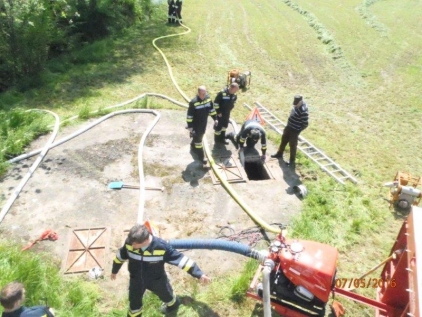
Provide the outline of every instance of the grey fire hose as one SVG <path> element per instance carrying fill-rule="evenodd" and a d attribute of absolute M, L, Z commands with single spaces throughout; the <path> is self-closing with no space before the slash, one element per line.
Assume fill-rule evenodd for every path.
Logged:
<path fill-rule="evenodd" d="M 261 263 L 266 259 L 267 251 L 259 251 L 252 249 L 248 246 L 237 242 L 221 240 L 213 239 L 177 239 L 175 240 L 170 240 L 169 243 L 173 248 L 180 249 L 200 249 L 217 250 L 221 250 L 235 253 L 243 255 L 257 260 Z"/>
<path fill-rule="evenodd" d="M 273 269 L 275 265 L 275 263 L 270 259 L 266 259 L 264 263 L 263 276 L 263 299 L 264 313 L 264 317 L 271 317 L 271 313 L 270 288 L 270 274 Z"/>

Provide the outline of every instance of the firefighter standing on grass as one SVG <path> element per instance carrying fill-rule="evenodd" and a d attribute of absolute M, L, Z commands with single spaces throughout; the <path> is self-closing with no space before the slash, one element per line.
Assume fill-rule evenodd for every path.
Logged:
<path fill-rule="evenodd" d="M 189 107 L 187 113 L 187 128 L 190 132 L 192 138 L 191 147 L 193 152 L 197 154 L 199 160 L 205 165 L 207 164 L 207 161 L 205 160 L 202 141 L 205 133 L 207 124 L 208 116 L 210 116 L 213 118 L 215 127 L 218 123 L 217 114 L 213 106 L 213 102 L 207 93 L 205 86 L 200 86 L 196 97 L 192 99 L 189 103 Z"/>
<path fill-rule="evenodd" d="M 175 295 L 171 286 L 164 268 L 165 263 L 177 266 L 199 280 L 203 283 L 207 283 L 211 281 L 200 269 L 197 264 L 181 253 L 170 246 L 166 241 L 151 234 L 145 225 L 137 224 L 130 231 L 124 245 L 118 250 L 113 263 L 111 279 L 115 280 L 117 274 L 124 262 L 128 260 L 128 269 L 130 274 L 129 293 L 129 306 L 128 317 L 138 317 L 142 316 L 142 300 L 144 293 L 147 289 L 156 294 L 163 302 L 160 311 L 165 314 L 177 310 L 181 303 L 179 298 Z"/>
<path fill-rule="evenodd" d="M 182 23 L 182 19 L 181 15 L 183 0 L 167 0 L 169 8 L 168 9 L 168 23 Z"/>
<path fill-rule="evenodd" d="M 236 93 L 239 89 L 239 85 L 236 83 L 231 83 L 228 88 L 226 88 L 218 93 L 214 101 L 214 107 L 217 113 L 218 121 L 218 125 L 216 126 L 214 135 L 215 143 L 219 143 L 228 144 L 228 141 L 224 140 L 226 139 L 225 134 L 229 123 L 230 115 L 231 110 L 233 109 L 237 100 L 237 96 Z"/>

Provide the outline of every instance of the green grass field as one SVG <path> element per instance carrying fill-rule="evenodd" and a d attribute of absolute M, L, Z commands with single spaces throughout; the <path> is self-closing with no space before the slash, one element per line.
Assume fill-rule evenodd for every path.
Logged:
<path fill-rule="evenodd" d="M 206 85 L 212 97 L 224 86 L 228 69 L 239 68 L 252 71 L 251 89 L 239 94 L 238 105 L 233 114 L 239 123 L 246 115 L 248 110 L 241 105 L 258 101 L 275 112 L 282 121 L 286 121 L 294 94 L 302 93 L 310 106 L 310 126 L 302 135 L 359 178 L 359 185 L 340 186 L 299 155 L 299 168 L 302 172 L 316 174 L 319 180 L 305 183 L 311 193 L 304 201 L 303 213 L 293 222 L 293 236 L 329 243 L 340 249 L 339 277 L 357 277 L 387 257 L 403 219 L 393 214 L 383 199 L 388 191 L 381 187 L 384 182 L 391 181 L 397 171 L 404 171 L 416 176 L 422 175 L 422 100 L 420 96 L 422 89 L 422 2 L 413 0 L 274 0 L 214 1 L 196 0 L 184 2 L 183 12 L 184 22 L 193 30 L 188 35 L 161 40 L 158 44 L 167 56 L 178 84 L 188 96 L 194 96 L 196 87 L 201 84 Z M 57 111 L 63 118 L 119 103 L 145 92 L 158 92 L 183 101 L 171 82 L 161 55 L 152 47 L 151 42 L 156 37 L 185 30 L 166 25 L 166 5 L 160 5 L 151 21 L 111 38 L 97 42 L 67 56 L 51 61 L 41 77 L 41 87 L 23 92 L 16 90 L 0 94 L 0 108 L 6 113 L 15 108 L 24 109 L 39 108 Z M 200 291 L 200 300 L 232 316 L 258 316 L 241 305 L 222 300 L 213 287 Z M 345 301 L 349 316 L 373 316 L 373 311 Z M 197 310 L 185 316 L 204 316 Z"/>

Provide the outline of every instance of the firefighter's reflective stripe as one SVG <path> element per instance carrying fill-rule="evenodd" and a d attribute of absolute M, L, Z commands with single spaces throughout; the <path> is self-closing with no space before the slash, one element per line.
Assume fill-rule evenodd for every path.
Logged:
<path fill-rule="evenodd" d="M 116 258 L 115 256 L 114 262 L 118 263 L 116 264 L 121 264 L 127 260 L 123 259 L 120 253 L 120 251 L 119 249 L 116 253 Z"/>
<path fill-rule="evenodd" d="M 130 252 L 128 252 L 129 257 L 133 259 L 148 262 L 154 262 L 163 261 L 164 256 L 146 256 L 140 255 Z"/>
<path fill-rule="evenodd" d="M 170 307 L 174 305 L 176 301 L 177 297 L 175 295 L 172 300 L 169 302 L 165 304 L 169 307 Z"/>
<path fill-rule="evenodd" d="M 186 121 L 189 122 L 193 122 L 193 116 L 189 116 L 188 114 L 187 119 Z"/>
<path fill-rule="evenodd" d="M 163 255 L 165 254 L 165 250 L 154 250 L 152 254 L 148 251 L 145 251 L 144 254 L 146 256 L 154 255 L 156 256 Z"/>
<path fill-rule="evenodd" d="M 141 316 L 142 314 L 142 308 L 141 308 L 137 310 L 132 310 L 134 311 L 130 310 L 128 311 L 128 315 L 131 317 Z"/>
<path fill-rule="evenodd" d="M 267 148 L 266 144 L 262 144 L 261 148 L 264 150 L 268 149 Z"/>
<path fill-rule="evenodd" d="M 222 130 L 218 130 L 220 131 L 215 131 L 214 134 L 217 135 L 221 135 Z"/>
<path fill-rule="evenodd" d="M 182 269 L 189 259 L 187 256 L 184 256 L 181 260 L 178 265 L 178 267 Z"/>
<path fill-rule="evenodd" d="M 195 262 L 189 259 L 185 266 L 184 266 L 183 270 L 187 272 L 188 272 L 191 267 L 195 264 Z"/>
<path fill-rule="evenodd" d="M 220 108 L 219 104 L 218 103 L 214 103 L 214 109 L 217 110 Z"/>
<path fill-rule="evenodd" d="M 244 143 L 246 139 L 242 137 L 240 139 L 240 143 Z"/>
<path fill-rule="evenodd" d="M 203 147 L 202 141 L 201 143 L 194 143 L 195 147 L 195 148 L 200 149 L 204 148 Z"/>
<path fill-rule="evenodd" d="M 209 98 L 207 99 L 206 99 L 200 102 L 199 101 L 194 103 L 195 108 L 196 107 L 202 104 L 205 105 L 210 103 L 211 101 L 211 99 Z"/>
<path fill-rule="evenodd" d="M 195 265 L 195 262 L 190 259 L 186 256 L 183 256 L 183 257 L 177 265 L 179 265 L 177 266 L 187 272 L 191 267 Z"/>

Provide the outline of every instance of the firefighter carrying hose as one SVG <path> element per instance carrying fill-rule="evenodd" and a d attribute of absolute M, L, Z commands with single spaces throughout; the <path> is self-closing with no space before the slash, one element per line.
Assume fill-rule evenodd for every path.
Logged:
<path fill-rule="evenodd" d="M 246 147 L 250 148 L 254 148 L 260 138 L 261 140 L 261 150 L 262 154 L 261 158 L 264 162 L 266 158 L 266 152 L 267 148 L 266 141 L 266 133 L 260 123 L 254 120 L 247 120 L 242 126 L 240 131 L 235 138 L 234 133 L 228 133 L 227 138 L 232 140 L 237 149 L 242 148 L 246 145 Z"/>
<path fill-rule="evenodd" d="M 163 302 L 160 311 L 165 314 L 177 310 L 181 303 L 179 298 L 175 295 L 171 286 L 164 268 L 166 263 L 177 266 L 199 280 L 203 283 L 208 283 L 212 280 L 202 272 L 196 263 L 169 245 L 166 241 L 151 234 L 145 225 L 137 224 L 131 228 L 124 245 L 118 250 L 113 263 L 111 279 L 115 280 L 117 274 L 124 262 L 128 260 L 128 269 L 130 274 L 129 291 L 129 310 L 127 314 L 128 317 L 142 317 L 142 299 L 144 294 L 147 289 L 156 294 Z"/>
<path fill-rule="evenodd" d="M 214 107 L 217 113 L 218 120 L 218 124 L 215 128 L 214 137 L 215 143 L 219 143 L 228 144 L 229 142 L 225 140 L 226 138 L 225 134 L 229 123 L 230 115 L 231 110 L 234 108 L 237 98 L 236 92 L 239 90 L 239 85 L 236 83 L 231 83 L 228 87 L 218 93 L 214 101 Z"/>
<path fill-rule="evenodd" d="M 206 130 L 208 116 L 212 117 L 214 121 L 214 126 L 218 125 L 217 114 L 213 106 L 213 102 L 207 93 L 206 86 L 199 86 L 197 96 L 190 101 L 187 113 L 187 128 L 189 131 L 192 139 L 191 143 L 191 147 L 192 151 L 196 154 L 203 165 L 208 164 L 204 156 L 203 145 L 202 141 Z"/>

